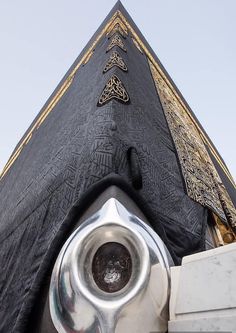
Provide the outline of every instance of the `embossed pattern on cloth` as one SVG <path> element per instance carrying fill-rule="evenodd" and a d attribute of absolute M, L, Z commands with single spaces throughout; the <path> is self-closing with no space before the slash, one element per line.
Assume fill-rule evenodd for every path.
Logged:
<path fill-rule="evenodd" d="M 120 36 L 118 36 L 120 35 L 116 33 L 113 37 L 107 49 L 107 53 L 108 52 L 114 47 L 117 46 L 122 49 L 122 50 L 126 52 L 127 51 L 123 42 Z"/>
<path fill-rule="evenodd" d="M 118 52 L 114 51 L 111 55 L 104 68 L 103 73 L 105 73 L 111 69 L 112 67 L 116 66 L 123 70 L 123 71 L 127 72 L 128 70 L 128 69 L 124 61 L 121 56 L 120 56 Z"/>
<path fill-rule="evenodd" d="M 167 83 L 160 74 L 153 64 L 149 61 L 150 67 L 157 91 L 160 98 L 170 131 L 174 140 L 187 190 L 188 195 L 194 200 L 211 209 L 221 218 L 225 221 L 229 221 L 233 230 L 236 226 L 236 211 L 227 191 L 222 183 L 220 178 L 207 151 L 200 134 L 196 127 L 180 103 Z M 232 219 L 227 217 L 226 210 Z"/>
<path fill-rule="evenodd" d="M 123 84 L 119 78 L 115 75 L 113 75 L 109 80 L 106 85 L 100 97 L 98 102 L 98 106 L 101 106 L 108 102 L 112 99 L 116 99 L 121 102 L 124 103 L 128 103 L 130 100 L 129 96 Z"/>

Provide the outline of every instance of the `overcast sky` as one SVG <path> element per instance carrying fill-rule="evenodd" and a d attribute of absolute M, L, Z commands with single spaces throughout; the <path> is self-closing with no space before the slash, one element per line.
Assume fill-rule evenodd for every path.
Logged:
<path fill-rule="evenodd" d="M 236 112 L 235 107 L 236 85 L 236 0 L 123 0 L 124 5 L 177 85 L 222 156 L 235 179 L 236 175 Z M 0 87 L 1 91 L 0 106 L 1 113 L 0 132 L 0 169 L 3 168 L 14 148 L 62 77 L 105 17 L 116 2 L 115 0 L 42 0 L 38 1 L 26 0 L 0 0 Z"/>

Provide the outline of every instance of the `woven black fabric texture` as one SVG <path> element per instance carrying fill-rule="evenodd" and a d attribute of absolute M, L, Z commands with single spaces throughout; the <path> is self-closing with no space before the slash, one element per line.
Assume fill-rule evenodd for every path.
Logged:
<path fill-rule="evenodd" d="M 207 220 L 207 210 L 187 196 L 176 152 L 150 71 L 146 56 L 137 49 L 129 35 L 125 40 L 126 53 L 118 48 L 114 49 L 121 55 L 128 67 L 127 73 L 116 67 L 103 74 L 103 69 L 110 55 L 106 51 L 110 41 L 104 36 L 97 45 L 94 54 L 86 65 L 80 67 L 71 86 L 42 124 L 33 134 L 31 139 L 2 180 L 0 186 L 0 260 L 1 266 L 0 289 L 0 332 L 25 332 L 32 308 L 40 294 L 40 289 L 45 277 L 52 268 L 54 260 L 77 218 L 88 203 L 106 187 L 113 184 L 121 187 L 132 196 L 146 215 L 155 231 L 160 235 L 171 253 L 176 264 L 180 264 L 182 256 L 205 250 L 205 232 Z M 126 105 L 113 100 L 101 107 L 96 104 L 104 87 L 112 74 L 117 75 L 124 85 L 130 97 L 130 103 Z M 113 10 L 110 15 L 117 9 L 124 10 L 119 3 Z"/>

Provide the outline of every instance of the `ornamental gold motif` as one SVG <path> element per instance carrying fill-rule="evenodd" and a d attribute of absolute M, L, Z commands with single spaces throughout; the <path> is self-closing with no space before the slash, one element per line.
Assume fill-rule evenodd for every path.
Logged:
<path fill-rule="evenodd" d="M 117 46 L 122 49 L 122 50 L 126 52 L 127 51 L 123 42 L 121 38 L 118 34 L 115 34 L 112 39 L 110 44 L 109 45 L 107 49 L 107 53 L 108 52 L 114 47 Z"/>
<path fill-rule="evenodd" d="M 105 73 L 111 69 L 112 67 L 116 66 L 123 70 L 123 71 L 127 72 L 128 70 L 128 69 L 124 61 L 121 56 L 120 56 L 118 52 L 114 51 L 111 55 L 104 68 L 103 73 Z"/>
<path fill-rule="evenodd" d="M 122 20 L 121 17 L 117 16 L 114 20 L 113 19 L 111 24 L 108 28 L 107 31 L 107 35 L 112 35 L 114 31 L 119 32 L 124 38 L 126 34 L 127 35 L 128 35 L 128 31 L 127 27 Z M 116 11 L 116 15 L 120 14 L 119 10 L 117 13 Z"/>
<path fill-rule="evenodd" d="M 119 78 L 115 75 L 113 75 L 109 80 L 106 85 L 100 97 L 98 102 L 98 106 L 102 106 L 108 102 L 113 99 L 117 99 L 119 101 L 123 103 L 128 103 L 130 99 L 128 94 L 123 84 Z"/>
<path fill-rule="evenodd" d="M 116 33 L 118 33 L 124 38 L 126 38 L 126 35 L 124 31 L 121 27 L 120 23 L 116 23 L 113 27 L 109 34 L 111 36 L 112 36 Z"/>
<path fill-rule="evenodd" d="M 177 152 L 186 186 L 187 192 L 190 197 L 204 206 L 209 208 L 219 216 L 224 221 L 228 221 L 232 229 L 236 231 L 236 210 L 229 195 L 221 181 L 219 174 L 215 168 L 202 139 L 200 133 L 191 119 L 180 102 L 176 97 L 173 91 L 150 60 L 149 62 L 150 67 L 157 91 L 160 98 L 167 121 Z"/>

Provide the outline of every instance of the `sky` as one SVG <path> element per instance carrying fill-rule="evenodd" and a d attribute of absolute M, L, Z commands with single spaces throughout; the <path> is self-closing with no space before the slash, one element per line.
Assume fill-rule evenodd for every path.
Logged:
<path fill-rule="evenodd" d="M 220 153 L 236 180 L 236 112 L 235 107 L 236 85 L 236 0 L 123 0 L 122 2 L 176 84 Z M 0 170 L 4 167 L 14 148 L 70 66 L 116 2 L 115 0 L 76 0 L 42 0 L 38 1 L 26 0 L 0 0 L 0 89 L 1 93 L 0 104 L 1 119 L 0 126 Z"/>

